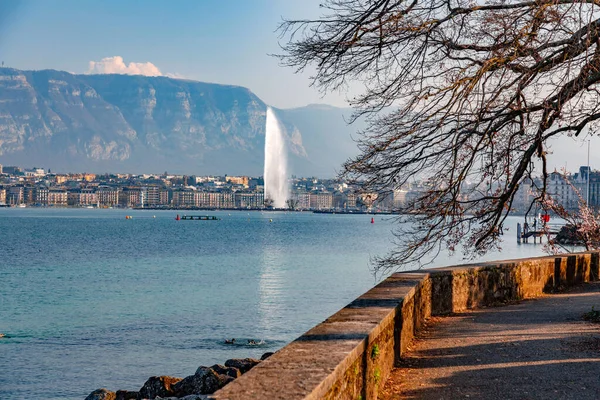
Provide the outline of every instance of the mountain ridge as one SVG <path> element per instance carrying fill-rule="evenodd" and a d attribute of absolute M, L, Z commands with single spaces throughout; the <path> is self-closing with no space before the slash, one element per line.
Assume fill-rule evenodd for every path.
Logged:
<path fill-rule="evenodd" d="M 226 85 L 165 77 L 114 74 L 82 75 L 55 70 L 26 71 L 0 67 L 0 164 L 44 165 L 56 170 L 86 170 L 92 172 L 161 172 L 166 170 L 178 173 L 261 175 L 263 166 L 266 103 L 246 87 L 234 85 Z M 350 110 L 327 105 L 309 105 L 305 107 L 286 109 L 273 107 L 286 131 L 292 173 L 305 176 L 333 176 L 341 163 L 352 154 L 350 131 L 343 118 Z"/>

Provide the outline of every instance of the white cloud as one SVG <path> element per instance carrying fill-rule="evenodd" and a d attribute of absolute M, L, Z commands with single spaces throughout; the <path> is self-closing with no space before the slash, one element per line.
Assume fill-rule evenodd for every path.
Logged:
<path fill-rule="evenodd" d="M 157 66 L 150 62 L 141 63 L 131 62 L 127 65 L 121 56 L 114 56 L 112 57 L 106 57 L 99 61 L 90 61 L 89 64 L 88 74 L 123 74 L 134 75 L 157 76 L 163 76 L 163 74 Z"/>

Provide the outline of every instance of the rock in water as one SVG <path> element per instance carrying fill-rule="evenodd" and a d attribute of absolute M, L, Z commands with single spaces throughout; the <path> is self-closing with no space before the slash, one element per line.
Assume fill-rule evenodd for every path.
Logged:
<path fill-rule="evenodd" d="M 122 390 L 118 390 L 116 393 L 116 399 L 114 400 L 137 400 L 139 397 L 139 392 L 133 391 Z"/>
<path fill-rule="evenodd" d="M 263 361 L 275 353 L 272 352 L 267 352 L 265 353 L 261 356 L 260 360 Z"/>
<path fill-rule="evenodd" d="M 146 399 L 154 399 L 157 397 L 167 397 L 175 395 L 174 388 L 178 382 L 182 381 L 183 379 L 169 376 L 153 376 L 148 379 L 140 390 L 139 393 L 139 398 Z"/>
<path fill-rule="evenodd" d="M 103 388 L 94 391 L 88 395 L 85 399 L 86 400 L 115 400 L 116 398 L 116 393 Z"/>
<path fill-rule="evenodd" d="M 219 375 L 211 369 L 206 367 L 199 367 L 195 374 L 187 377 L 177 383 L 174 387 L 174 391 L 176 392 L 176 396 L 181 397 L 196 394 L 212 394 L 230 381 L 226 378 L 234 379 L 225 375 Z"/>
<path fill-rule="evenodd" d="M 235 379 L 242 375 L 239 369 L 232 367 L 226 367 L 222 365 L 218 364 L 209 367 L 219 375 L 226 375 L 231 377 Z M 206 368 L 201 366 L 198 370 L 202 369 L 200 368 Z"/>
<path fill-rule="evenodd" d="M 242 374 L 245 373 L 261 362 L 261 361 L 256 359 L 250 358 L 243 359 L 230 359 L 225 362 L 225 367 L 231 367 L 239 369 Z"/>

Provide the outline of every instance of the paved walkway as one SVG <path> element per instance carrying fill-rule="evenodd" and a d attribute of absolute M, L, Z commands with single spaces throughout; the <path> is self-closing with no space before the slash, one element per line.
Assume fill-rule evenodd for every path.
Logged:
<path fill-rule="evenodd" d="M 600 399 L 600 324 L 583 321 L 581 316 L 595 306 L 596 311 L 600 309 L 600 283 L 594 282 L 571 290 L 567 293 L 551 295 L 506 306 L 475 310 L 446 317 L 434 317 L 412 345 L 401 366 L 393 370 L 380 395 L 381 399 Z"/>

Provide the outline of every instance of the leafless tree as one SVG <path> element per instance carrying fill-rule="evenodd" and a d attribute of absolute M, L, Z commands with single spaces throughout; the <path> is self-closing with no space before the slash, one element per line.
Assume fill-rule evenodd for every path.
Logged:
<path fill-rule="evenodd" d="M 600 1 L 542 0 L 534 1 L 488 0 L 469 1 L 461 0 L 328 0 L 323 6 L 323 15 L 320 19 L 284 21 L 279 29 L 284 40 L 281 62 L 298 70 L 316 68 L 312 83 L 324 91 L 360 87 L 365 89 L 350 101 L 356 111 L 352 119 L 363 117 L 369 122 L 359 141 L 360 155 L 345 163 L 343 175 L 347 179 L 364 181 L 365 190 L 385 194 L 415 179 L 425 179 L 428 189 L 401 209 L 405 214 L 397 232 L 398 246 L 389 256 L 376 261 L 376 270 L 395 268 L 410 262 L 421 261 L 440 250 L 464 248 L 465 254 L 476 256 L 499 246 L 499 231 L 506 218 L 522 180 L 533 174 L 534 164 L 543 178 L 537 202 L 545 200 L 547 141 L 553 136 L 586 134 L 597 129 L 600 116 L 597 84 L 600 79 Z"/>
<path fill-rule="evenodd" d="M 297 206 L 298 208 L 299 200 L 291 198 L 286 200 L 286 205 L 289 210 L 296 210 Z"/>
<path fill-rule="evenodd" d="M 269 198 L 265 198 L 263 203 L 264 207 L 268 209 L 272 209 L 274 207 L 274 203 L 273 199 Z"/>

